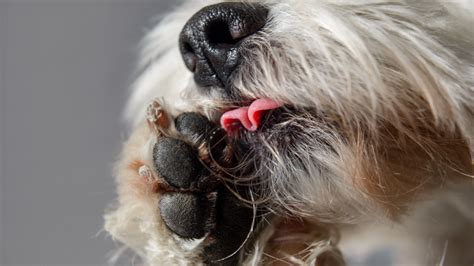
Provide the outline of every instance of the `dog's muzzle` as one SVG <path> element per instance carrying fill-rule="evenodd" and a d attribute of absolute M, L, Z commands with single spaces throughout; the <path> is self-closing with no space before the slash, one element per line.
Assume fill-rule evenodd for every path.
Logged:
<path fill-rule="evenodd" d="M 202 87 L 217 87 L 229 90 L 229 80 L 232 73 L 238 66 L 241 60 L 241 50 L 243 41 L 248 37 L 254 34 L 265 25 L 268 9 L 263 6 L 258 4 L 242 3 L 221 3 L 206 7 L 197 12 L 185 25 L 180 35 L 180 50 L 187 68 L 194 73 L 195 82 Z"/>

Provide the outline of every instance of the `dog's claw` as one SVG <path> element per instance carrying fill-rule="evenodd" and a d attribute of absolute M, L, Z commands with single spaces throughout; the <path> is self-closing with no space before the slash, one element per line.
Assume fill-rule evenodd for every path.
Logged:
<path fill-rule="evenodd" d="M 148 182 L 151 182 L 153 179 L 153 175 L 151 169 L 146 165 L 142 165 L 138 170 L 138 174 Z"/>
<path fill-rule="evenodd" d="M 159 131 L 168 129 L 170 125 L 170 121 L 169 120 L 168 115 L 164 110 L 158 100 L 153 100 L 148 106 L 146 112 L 146 119 L 151 128 L 155 131 Z"/>

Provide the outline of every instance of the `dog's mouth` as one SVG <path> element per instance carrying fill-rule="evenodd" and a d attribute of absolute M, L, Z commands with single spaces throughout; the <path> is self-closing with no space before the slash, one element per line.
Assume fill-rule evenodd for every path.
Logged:
<path fill-rule="evenodd" d="M 232 134 L 240 130 L 246 130 L 250 132 L 256 131 L 263 127 L 264 116 L 268 114 L 271 111 L 283 107 L 283 104 L 275 100 L 268 98 L 261 98 L 252 101 L 249 105 L 240 107 L 235 109 L 229 110 L 223 113 L 220 119 L 221 126 L 228 134 Z"/>

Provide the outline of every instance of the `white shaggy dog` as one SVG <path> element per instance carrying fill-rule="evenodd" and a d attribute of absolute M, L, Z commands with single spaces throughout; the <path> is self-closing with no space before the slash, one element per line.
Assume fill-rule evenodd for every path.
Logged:
<path fill-rule="evenodd" d="M 343 257 L 355 264 L 368 265 L 363 259 L 375 252 L 388 251 L 391 263 L 417 265 L 474 265 L 474 187 L 471 155 L 474 126 L 474 1 L 328 1 L 319 0 L 271 1 L 229 3 L 190 1 L 166 17 L 145 38 L 141 64 L 141 73 L 135 84 L 126 113 L 134 129 L 117 166 L 118 204 L 106 214 L 106 231 L 137 253 L 147 265 L 182 264 L 295 264 L 340 265 L 345 263 Z M 216 158 L 212 136 L 221 134 L 218 123 L 228 132 Z M 199 161 L 211 169 L 202 170 L 192 155 L 197 153 Z"/>

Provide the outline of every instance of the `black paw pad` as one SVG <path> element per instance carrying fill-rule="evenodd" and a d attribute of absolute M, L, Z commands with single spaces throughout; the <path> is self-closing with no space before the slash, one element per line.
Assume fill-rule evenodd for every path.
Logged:
<path fill-rule="evenodd" d="M 204 194 L 178 193 L 167 193 L 162 196 L 159 204 L 161 216 L 168 228 L 173 232 L 181 237 L 188 239 L 196 239 L 204 237 L 210 230 L 214 221 L 213 220 L 212 210 L 214 209 L 215 202 Z"/>
<path fill-rule="evenodd" d="M 193 182 L 197 179 L 199 174 L 204 167 L 197 157 L 197 152 L 190 146 L 181 140 L 168 138 L 163 138 L 158 141 L 154 148 L 153 155 L 155 168 L 162 178 L 163 178 L 171 185 L 178 188 L 189 188 Z"/>
<path fill-rule="evenodd" d="M 207 119 L 207 118 L 200 114 L 196 113 L 183 113 L 178 116 L 175 120 L 175 125 L 178 132 L 191 139 L 197 139 L 202 138 L 206 134 L 212 129 L 212 125 Z"/>
<path fill-rule="evenodd" d="M 204 255 L 207 262 L 217 261 L 235 252 L 244 241 L 251 227 L 253 216 L 253 210 L 241 202 L 229 191 L 225 188 L 221 188 L 218 192 L 215 219 L 217 221 L 213 233 L 214 242 L 205 248 Z M 236 265 L 237 263 L 238 256 L 234 256 L 214 265 Z"/>

